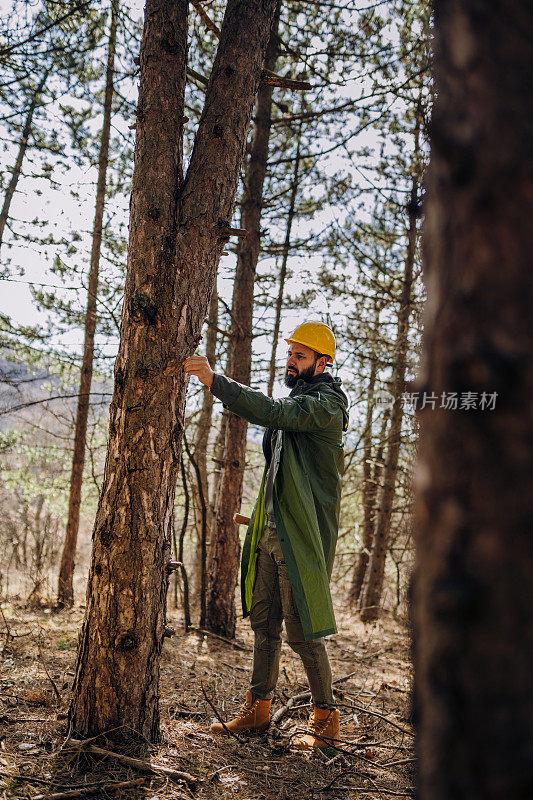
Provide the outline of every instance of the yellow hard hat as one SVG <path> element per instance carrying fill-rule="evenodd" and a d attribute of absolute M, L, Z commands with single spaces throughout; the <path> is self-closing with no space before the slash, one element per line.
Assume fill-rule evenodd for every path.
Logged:
<path fill-rule="evenodd" d="M 324 323 L 317 321 L 310 321 L 297 326 L 291 337 L 284 340 L 289 344 L 294 343 L 303 344 L 318 353 L 328 356 L 328 360 L 332 362 L 335 356 L 335 337 L 330 327 Z"/>

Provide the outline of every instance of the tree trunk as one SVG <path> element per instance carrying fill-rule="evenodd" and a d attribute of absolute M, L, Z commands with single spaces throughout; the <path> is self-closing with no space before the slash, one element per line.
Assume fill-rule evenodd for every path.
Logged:
<path fill-rule="evenodd" d="M 277 346 L 281 323 L 281 315 L 283 304 L 284 290 L 287 272 L 287 265 L 290 248 L 292 226 L 295 214 L 296 199 L 299 183 L 300 157 L 301 137 L 302 125 L 300 122 L 299 128 L 296 153 L 289 205 L 287 216 L 286 232 L 282 256 L 282 261 L 279 278 L 279 287 L 276 302 L 275 319 L 271 357 L 269 368 L 269 379 L 267 392 L 268 396 L 272 397 L 274 384 L 277 370 L 276 368 Z"/>
<path fill-rule="evenodd" d="M 266 173 L 270 133 L 273 86 L 262 84 L 257 97 L 254 135 L 247 169 L 240 227 L 247 231 L 246 239 L 240 241 L 237 254 L 237 263 L 232 303 L 232 323 L 230 336 L 229 373 L 231 378 L 246 385 L 250 384 L 253 325 L 254 283 L 260 248 L 260 228 L 263 199 L 263 186 Z M 239 530 L 233 519 L 234 513 L 240 511 L 245 460 L 247 421 L 231 413 L 228 418 L 220 487 L 213 523 L 213 551 L 210 573 L 205 624 L 208 629 L 229 638 L 235 635 L 236 612 L 235 605 L 235 588 L 237 584 L 240 552 Z M 277 58 L 279 9 L 278 3 L 265 61 L 266 68 L 273 72 Z"/>
<path fill-rule="evenodd" d="M 383 482 L 384 460 L 384 452 L 385 446 L 388 441 L 388 429 L 390 421 L 390 409 L 386 409 L 383 415 L 377 448 L 373 461 L 373 468 L 371 472 L 371 481 L 373 500 L 373 525 L 370 531 L 370 538 L 367 561 L 358 598 L 360 609 L 363 598 L 365 581 L 368 576 L 368 564 L 372 550 L 376 518 L 376 498 L 382 490 Z"/>
<path fill-rule="evenodd" d="M 205 568 L 207 557 L 207 513 L 208 501 L 204 494 L 200 471 L 197 463 L 189 448 L 185 433 L 183 436 L 183 443 L 190 463 L 195 473 L 199 504 L 201 517 L 200 546 L 201 551 L 200 556 L 202 569 L 201 573 L 200 592 L 200 626 L 203 627 L 203 622 L 206 617 L 206 587 L 207 577 Z"/>
<path fill-rule="evenodd" d="M 408 329 L 412 298 L 413 271 L 418 233 L 417 218 L 419 178 L 415 175 L 412 181 L 409 214 L 408 240 L 397 332 L 392 393 L 394 398 L 392 410 L 382 488 L 377 513 L 371 554 L 367 570 L 361 603 L 361 619 L 365 622 L 377 619 L 379 614 L 388 546 L 401 440 L 403 413 L 402 395 L 404 391 L 408 341 Z"/>
<path fill-rule="evenodd" d="M 474 393 L 474 409 L 425 408 L 419 415 L 421 438 L 415 477 L 416 503 L 414 534 L 418 550 L 414 598 L 416 708 L 418 720 L 419 796 L 423 800 L 524 800 L 533 796 L 533 545 L 533 436 L 531 402 L 533 395 L 533 300 L 531 266 L 533 247 L 533 112 L 528 75 L 533 74 L 533 4 L 524 0 L 502 4 L 468 0 L 460 3 L 435 2 L 435 106 L 431 130 L 432 150 L 425 231 L 426 327 L 419 389 L 449 399 L 451 393 Z"/>
<path fill-rule="evenodd" d="M 207 466 L 207 453 L 209 436 L 211 431 L 214 397 L 208 387 L 204 386 L 202 394 L 202 405 L 197 428 L 194 455 L 201 476 L 202 490 L 206 512 L 206 529 L 210 530 L 213 515 L 209 499 L 209 482 Z M 203 541 L 202 528 L 202 515 L 199 489 L 196 485 L 196 524 L 197 540 L 195 552 L 195 572 L 197 592 L 205 594 L 206 580 L 206 567 L 205 556 L 207 543 Z M 216 353 L 218 318 L 218 293 L 214 286 L 210 302 L 206 338 L 206 355 L 213 370 L 216 364 Z"/>
<path fill-rule="evenodd" d="M 75 428 L 67 524 L 60 565 L 58 585 L 57 608 L 72 607 L 74 600 L 73 579 L 79 524 L 81 495 L 86 444 L 86 436 L 93 368 L 94 344 L 97 316 L 96 304 L 98 288 L 98 278 L 103 224 L 112 108 L 115 52 L 118 14 L 118 1 L 113 0 L 111 7 L 111 15 L 107 61 L 103 124 L 100 146 L 95 215 L 93 229 L 92 246 L 89 275 L 83 358 L 82 362 Z"/>
<path fill-rule="evenodd" d="M 372 476 L 372 436 L 374 392 L 377 369 L 377 359 L 375 356 L 372 361 L 368 387 L 367 410 L 363 440 L 363 485 L 362 489 L 363 509 L 363 541 L 354 572 L 349 595 L 349 601 L 351 605 L 355 605 L 359 599 L 372 547 L 375 517 L 375 501 L 377 490 L 377 485 Z"/>
<path fill-rule="evenodd" d="M 127 274 L 119 351 L 117 356 L 106 466 L 95 524 L 85 620 L 80 638 L 72 704 L 69 713 L 70 731 L 82 739 L 108 731 L 108 737 L 143 750 L 147 742 L 159 740 L 159 659 L 164 636 L 173 500 L 181 449 L 186 385 L 182 362 L 197 347 L 208 307 L 217 263 L 228 237 L 240 167 L 276 0 L 229 0 L 187 175 L 182 180 L 182 133 L 187 54 L 188 4 L 185 0 L 147 0 L 141 52 L 137 137 L 132 190 Z"/>
<path fill-rule="evenodd" d="M 5 227 L 9 217 L 10 205 L 16 190 L 28 144 L 32 129 L 33 118 L 35 111 L 39 104 L 39 98 L 50 73 L 50 69 L 47 69 L 43 75 L 39 84 L 33 93 L 27 113 L 19 144 L 19 148 L 12 174 L 5 193 L 4 200 L 0 214 L 0 249 L 1 249 Z"/>
<path fill-rule="evenodd" d="M 225 407 L 222 413 L 214 449 L 215 455 L 213 459 L 216 466 L 214 473 L 214 477 L 210 499 L 210 506 L 213 511 L 216 507 L 216 504 L 220 489 L 221 477 L 223 472 L 224 450 L 227 425 L 230 412 Z M 208 570 L 210 570 L 210 562 L 212 554 L 212 539 L 208 543 Z M 211 535 L 217 532 L 210 528 Z"/>
<path fill-rule="evenodd" d="M 180 567 L 180 571 L 182 583 L 182 588 L 184 619 L 184 631 L 187 633 L 191 625 L 190 603 L 189 596 L 189 582 L 188 577 L 184 563 L 184 541 L 188 523 L 190 499 L 187 484 L 187 479 L 183 457 L 180 461 L 180 468 L 184 498 L 184 508 L 182 524 L 179 537 L 179 542 L 174 542 L 174 548 Z M 175 574 L 176 581 L 175 586 L 175 600 L 177 601 L 177 584 L 178 572 L 176 569 Z M 173 525 L 173 531 L 175 534 L 175 529 Z M 175 606 L 177 609 L 177 602 L 175 602 Z"/>
<path fill-rule="evenodd" d="M 367 411 L 363 441 L 364 445 L 363 482 L 362 494 L 363 504 L 363 543 L 354 572 L 348 600 L 352 606 L 360 601 L 373 544 L 376 515 L 376 499 L 380 482 L 380 470 L 382 466 L 384 444 L 389 415 L 389 409 L 385 409 L 382 422 L 381 435 L 378 441 L 376 453 L 374 459 L 372 445 L 375 384 L 378 366 L 378 348 L 381 306 L 376 301 L 374 324 L 374 339 L 371 355 L 372 360 L 369 379 Z"/>

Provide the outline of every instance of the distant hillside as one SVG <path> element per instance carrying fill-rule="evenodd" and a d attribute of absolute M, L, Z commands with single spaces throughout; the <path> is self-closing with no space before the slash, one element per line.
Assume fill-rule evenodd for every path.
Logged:
<path fill-rule="evenodd" d="M 4 428 L 10 424 L 14 415 L 24 407 L 34 407 L 49 400 L 62 406 L 63 410 L 75 410 L 77 397 L 76 390 L 71 387 L 63 385 L 60 378 L 45 368 L 33 366 L 19 360 L 12 360 L 4 355 L 0 355 L 0 427 Z M 111 398 L 112 384 L 108 381 L 100 381 L 97 377 L 93 381 L 93 390 L 91 394 L 91 403 L 104 406 L 110 402 Z"/>

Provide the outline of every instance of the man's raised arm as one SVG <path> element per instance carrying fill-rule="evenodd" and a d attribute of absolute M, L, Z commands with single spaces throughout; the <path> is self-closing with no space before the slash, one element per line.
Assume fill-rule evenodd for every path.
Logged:
<path fill-rule="evenodd" d="M 195 376 L 234 413 L 253 424 L 274 429 L 308 431 L 323 429 L 329 426 L 340 411 L 338 403 L 328 398 L 318 398 L 314 396 L 306 395 L 275 400 L 260 392 L 244 386 L 224 376 L 215 374 L 205 357 L 195 355 L 185 360 L 184 367 L 187 374 Z"/>

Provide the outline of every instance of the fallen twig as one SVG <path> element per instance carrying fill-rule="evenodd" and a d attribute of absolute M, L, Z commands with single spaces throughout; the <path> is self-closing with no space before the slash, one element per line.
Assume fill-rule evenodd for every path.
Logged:
<path fill-rule="evenodd" d="M 32 783 L 41 784 L 46 786 L 50 786 L 50 780 L 46 780 L 32 776 L 28 775 L 24 775 L 15 773 L 10 773 L 6 771 L 0 770 L 0 776 L 8 778 L 15 781 L 23 781 L 28 783 Z"/>
<path fill-rule="evenodd" d="M 339 779 L 344 776 L 353 772 L 353 769 L 349 769 L 341 770 L 338 774 L 333 777 L 329 782 L 322 786 L 319 790 L 321 792 L 330 790 L 337 781 Z M 332 761 L 333 759 L 329 760 Z M 331 762 L 326 762 L 329 763 Z"/>
<path fill-rule="evenodd" d="M 345 756 L 341 753 L 339 753 L 334 756 L 325 762 L 324 766 L 326 767 L 330 767 L 331 766 L 336 762 L 340 761 L 342 766 L 342 762 Z"/>
<path fill-rule="evenodd" d="M 183 781 L 192 789 L 196 789 L 198 786 L 199 779 L 191 774 L 169 768 L 147 761 L 116 753 L 99 747 L 81 740 L 70 739 L 65 742 L 64 748 L 71 747 L 95 754 L 113 758 L 125 765 L 141 771 L 164 775 L 170 778 Z"/>
<path fill-rule="evenodd" d="M 174 708 L 169 710 L 169 715 L 171 719 L 182 716 L 183 717 L 192 717 L 203 718 L 206 711 L 198 711 L 178 708 Z"/>
<path fill-rule="evenodd" d="M 394 766 L 396 766 L 405 765 L 409 763 L 413 763 L 417 761 L 417 758 L 413 757 L 411 758 L 401 759 L 401 760 L 389 762 L 384 764 L 383 767 L 387 767 L 388 768 Z"/>
<path fill-rule="evenodd" d="M 335 686 L 348 680 L 352 677 L 358 673 L 354 671 L 344 676 L 333 681 L 333 685 Z"/>
<path fill-rule="evenodd" d="M 386 794 L 394 796 L 400 796 L 414 798 L 414 789 L 410 792 L 405 792 L 381 788 L 377 789 L 358 786 L 349 786 L 337 785 L 333 787 L 335 791 L 346 791 L 355 792 L 356 796 L 360 794 L 368 794 L 372 793 L 374 796 L 376 791 L 381 794 Z M 316 792 L 322 791 L 322 789 L 317 789 Z"/>
<path fill-rule="evenodd" d="M 216 708 L 213 703 L 208 696 L 204 685 L 202 681 L 201 685 L 202 691 L 205 699 L 215 714 L 217 718 L 222 725 L 224 729 L 228 734 L 236 739 L 239 743 L 243 743 L 245 740 L 229 729 Z"/>
<path fill-rule="evenodd" d="M 409 792 L 398 791 L 386 789 L 387 788 L 378 787 L 374 780 L 367 774 L 365 777 L 375 788 L 376 791 L 380 794 L 390 794 L 396 796 L 401 796 L 414 797 L 414 789 Z"/>
<path fill-rule="evenodd" d="M 8 698 L 15 701 L 15 703 L 9 705 L 17 705 L 39 706 L 43 705 L 41 698 L 37 700 L 27 699 L 23 697 L 19 697 L 13 694 L 4 691 L 0 691 L 0 696 Z M 54 721 L 53 719 L 48 721 Z"/>
<path fill-rule="evenodd" d="M 384 685 L 394 691 L 409 695 L 412 694 L 412 689 L 406 689 L 402 687 L 388 683 L 385 683 Z"/>
<path fill-rule="evenodd" d="M 334 739 L 330 737 L 326 737 L 318 733 L 314 733 L 313 735 L 324 743 L 324 745 L 332 748 L 340 754 L 344 755 L 348 760 L 357 760 L 368 764 L 374 767 L 378 765 L 378 766 L 383 769 L 383 764 L 379 766 L 375 760 L 362 755 L 361 753 L 349 750 L 343 745 L 358 747 L 357 743 L 352 742 L 338 738 Z M 291 740 L 295 734 L 294 732 L 291 736 Z"/>
<path fill-rule="evenodd" d="M 381 719 L 396 728 L 403 733 L 414 738 L 415 734 L 411 731 L 397 723 L 394 722 L 384 715 L 374 711 L 372 711 L 356 704 L 351 705 L 349 704 L 338 704 L 343 707 L 353 709 L 357 709 L 362 713 L 371 715 Z"/>
<path fill-rule="evenodd" d="M 31 635 L 33 630 L 25 633 L 13 633 L 12 630 L 13 630 L 8 621 L 6 617 L 3 609 L 0 603 L 0 615 L 5 626 L 5 631 L 0 631 L 0 635 L 5 635 L 5 641 L 0 656 L 4 655 L 10 643 L 16 639 Z"/>
<path fill-rule="evenodd" d="M 20 724 L 43 723 L 53 723 L 57 724 L 63 720 L 44 718 L 16 718 L 10 717 L 6 715 L 2 715 L 0 718 L 0 722 L 7 724 Z"/>
<path fill-rule="evenodd" d="M 278 710 L 272 717 L 271 724 L 277 725 L 292 707 L 293 708 L 296 703 L 301 700 L 307 700 L 311 698 L 311 693 L 308 691 L 297 694 L 291 697 L 285 706 Z M 356 672 L 352 672 L 344 676 L 333 681 L 333 685 L 336 686 L 348 680 L 356 674 Z"/>
<path fill-rule="evenodd" d="M 286 705 L 276 711 L 272 717 L 271 722 L 272 725 L 277 725 L 294 705 L 301 700 L 307 699 L 311 699 L 311 694 L 308 690 L 307 692 L 303 692 L 293 696 L 287 701 Z"/>
<path fill-rule="evenodd" d="M 57 701 L 61 702 L 61 694 L 47 667 L 42 654 L 40 647 L 39 648 L 39 660 L 40 660 L 48 679 L 52 686 L 54 693 L 56 697 Z"/>
<path fill-rule="evenodd" d="M 227 638 L 217 634 L 205 629 L 190 625 L 188 630 L 192 630 L 198 633 L 212 637 L 222 641 L 230 645 L 236 649 L 243 650 L 241 651 L 249 652 L 250 648 L 240 644 Z"/>
<path fill-rule="evenodd" d="M 89 788 L 85 787 L 63 792 L 55 793 L 48 793 L 35 796 L 31 800 L 68 800 L 71 798 L 82 798 L 102 792 L 112 791 L 139 786 L 145 782 L 146 778 L 139 778 L 139 779 L 115 783 L 101 783 Z"/>
<path fill-rule="evenodd" d="M 378 793 L 381 798 L 383 796 L 380 790 L 372 779 L 367 773 L 365 776 L 366 778 L 372 785 Z"/>

